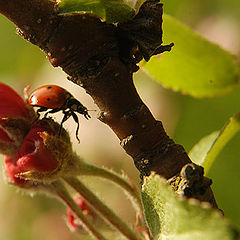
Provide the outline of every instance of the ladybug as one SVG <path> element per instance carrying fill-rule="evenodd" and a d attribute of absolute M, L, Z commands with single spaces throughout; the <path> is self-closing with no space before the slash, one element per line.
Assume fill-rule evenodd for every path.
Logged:
<path fill-rule="evenodd" d="M 78 117 L 75 112 L 82 114 L 87 119 L 91 118 L 88 113 L 88 109 L 84 106 L 68 92 L 68 91 L 61 87 L 56 85 L 46 85 L 39 88 L 32 92 L 28 99 L 28 104 L 34 107 L 39 107 L 36 113 L 38 114 L 36 121 L 40 118 L 40 112 L 46 111 L 43 118 L 46 118 L 49 113 L 55 113 L 59 111 L 62 111 L 64 115 L 60 127 L 59 134 L 60 136 L 63 124 L 68 118 L 72 116 L 74 120 L 77 124 L 76 135 L 77 140 L 80 141 L 78 137 L 79 126 L 79 122 Z"/>

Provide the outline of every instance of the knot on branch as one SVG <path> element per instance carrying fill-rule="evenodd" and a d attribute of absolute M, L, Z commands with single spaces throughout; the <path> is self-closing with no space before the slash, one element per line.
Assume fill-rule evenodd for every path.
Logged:
<path fill-rule="evenodd" d="M 204 177 L 204 171 L 203 167 L 200 166 L 193 163 L 190 163 L 185 165 L 182 169 L 178 177 L 175 176 L 167 181 L 172 185 L 174 189 L 178 194 L 186 196 L 188 198 L 194 198 L 201 199 L 201 196 L 203 196 L 209 187 L 212 183 L 212 180 L 206 177 Z"/>
<path fill-rule="evenodd" d="M 162 53 L 166 51 L 170 51 L 174 44 L 172 43 L 168 45 L 162 45 L 162 24 L 163 4 L 158 2 L 160 0 L 148 0 L 143 3 L 134 18 L 127 22 L 119 23 L 117 27 L 117 31 L 119 42 L 120 53 L 120 57 L 123 61 L 129 65 L 133 72 L 137 71 L 139 67 L 135 65 L 143 59 L 148 62 L 152 56 Z"/>

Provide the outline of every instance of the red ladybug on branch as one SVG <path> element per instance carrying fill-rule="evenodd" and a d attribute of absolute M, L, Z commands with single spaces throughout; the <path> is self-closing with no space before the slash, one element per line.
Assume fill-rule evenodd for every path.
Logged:
<path fill-rule="evenodd" d="M 82 114 L 87 119 L 91 118 L 88 113 L 88 109 L 84 106 L 68 92 L 68 91 L 61 87 L 56 85 L 46 85 L 37 89 L 32 93 L 28 99 L 28 104 L 34 107 L 40 107 L 37 111 L 38 116 L 36 120 L 40 118 L 40 113 L 45 111 L 44 118 L 46 118 L 49 113 L 55 113 L 59 111 L 62 111 L 64 115 L 60 127 L 59 134 L 60 136 L 63 124 L 68 118 L 72 116 L 74 120 L 77 124 L 76 135 L 77 140 L 79 141 L 78 135 L 79 127 L 79 121 L 76 112 Z"/>

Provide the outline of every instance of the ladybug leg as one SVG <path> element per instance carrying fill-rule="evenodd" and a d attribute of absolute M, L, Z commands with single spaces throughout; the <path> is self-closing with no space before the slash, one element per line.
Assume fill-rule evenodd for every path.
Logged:
<path fill-rule="evenodd" d="M 60 108 L 53 108 L 55 109 L 50 109 L 52 110 L 48 111 L 44 114 L 44 118 L 47 118 L 47 115 L 50 113 L 55 113 L 61 110 Z"/>
<path fill-rule="evenodd" d="M 87 109 L 83 114 L 84 116 L 87 120 L 91 118 L 92 117 L 88 114 Z"/>
<path fill-rule="evenodd" d="M 44 118 L 47 118 L 47 116 L 50 111 L 48 111 L 44 114 Z"/>
<path fill-rule="evenodd" d="M 69 111 L 63 111 L 64 116 L 61 122 L 61 123 L 58 135 L 60 136 L 61 135 L 61 131 L 63 126 L 63 124 L 71 115 L 70 109 Z"/>
<path fill-rule="evenodd" d="M 79 125 L 80 127 L 78 117 L 76 114 L 77 113 L 75 113 L 71 110 L 70 109 L 71 113 L 71 114 L 74 120 L 77 124 L 76 134 L 76 138 L 80 144 L 80 141 L 78 137 Z"/>
<path fill-rule="evenodd" d="M 44 107 L 40 107 L 36 112 L 37 116 L 35 120 L 34 120 L 32 124 L 36 122 L 40 117 L 40 112 L 43 112 L 48 110 L 48 108 Z"/>
<path fill-rule="evenodd" d="M 39 119 L 40 115 L 40 112 L 43 112 L 48 110 L 49 109 L 45 107 L 41 107 L 37 110 L 36 114 L 37 113 Z"/>

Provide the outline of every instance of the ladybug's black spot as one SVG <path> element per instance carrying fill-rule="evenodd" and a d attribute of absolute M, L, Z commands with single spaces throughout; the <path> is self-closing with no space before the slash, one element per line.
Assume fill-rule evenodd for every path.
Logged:
<path fill-rule="evenodd" d="M 30 99 L 32 99 L 34 96 L 35 95 L 31 95 Z"/>
<path fill-rule="evenodd" d="M 47 98 L 47 101 L 50 101 L 50 98 Z"/>
<path fill-rule="evenodd" d="M 50 86 L 46 88 L 48 89 L 46 90 L 49 90 L 53 87 Z"/>

